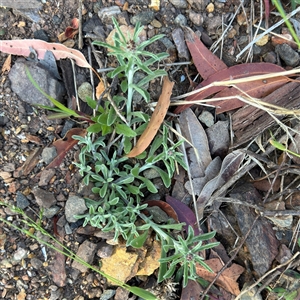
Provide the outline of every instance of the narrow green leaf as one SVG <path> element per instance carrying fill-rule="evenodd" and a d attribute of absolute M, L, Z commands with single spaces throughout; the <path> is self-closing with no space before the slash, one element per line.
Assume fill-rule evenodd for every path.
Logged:
<path fill-rule="evenodd" d="M 144 244 L 144 243 L 146 240 L 148 235 L 148 231 L 145 231 L 144 233 L 135 238 L 130 242 L 130 246 L 131 246 L 135 248 L 141 248 Z"/>
<path fill-rule="evenodd" d="M 116 130 L 117 134 L 121 134 L 128 137 L 134 137 L 136 136 L 136 132 L 131 129 L 131 128 L 124 124 L 119 124 L 119 122 L 116 126 Z"/>
<path fill-rule="evenodd" d="M 138 93 L 142 95 L 146 102 L 149 102 L 150 100 L 150 95 L 146 90 L 142 89 L 137 85 L 135 84 L 131 84 L 130 87 L 134 88 Z"/>

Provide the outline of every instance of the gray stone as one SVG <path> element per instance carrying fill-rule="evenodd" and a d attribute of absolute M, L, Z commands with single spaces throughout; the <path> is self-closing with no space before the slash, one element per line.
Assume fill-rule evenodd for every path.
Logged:
<path fill-rule="evenodd" d="M 198 13 L 195 13 L 197 12 L 191 10 L 189 13 L 189 18 L 193 24 L 195 24 L 197 26 L 201 26 L 203 24 L 204 18 L 202 14 Z"/>
<path fill-rule="evenodd" d="M 151 215 L 152 216 L 155 223 L 163 223 L 167 222 L 169 218 L 168 216 L 160 207 L 156 206 L 151 206 L 153 207 L 147 207 L 146 209 Z"/>
<path fill-rule="evenodd" d="M 100 299 L 98 300 L 108 300 L 112 298 L 115 294 L 116 292 L 115 290 L 107 289 L 106 289 L 100 297 Z"/>
<path fill-rule="evenodd" d="M 31 61 L 27 61 L 23 58 L 19 58 L 15 63 L 11 69 L 9 73 L 9 78 L 11 82 L 11 87 L 14 92 L 25 102 L 32 104 L 38 104 L 42 105 L 53 106 L 53 104 L 41 93 L 36 89 L 30 81 L 25 71 L 27 67 L 34 80 L 35 80 L 40 88 L 46 93 L 55 99 L 61 101 L 65 91 L 63 84 L 58 81 L 51 76 L 50 72 L 41 66 L 36 62 Z"/>
<path fill-rule="evenodd" d="M 26 250 L 22 248 L 18 248 L 16 252 L 13 255 L 13 259 L 15 262 L 19 262 L 20 261 L 27 256 L 27 252 Z"/>
<path fill-rule="evenodd" d="M 218 121 L 218 122 L 211 126 L 210 128 L 206 129 L 207 136 L 210 150 L 212 156 L 219 156 L 223 159 L 227 154 L 228 150 L 230 141 L 229 130 L 229 122 L 227 121 Z"/>
<path fill-rule="evenodd" d="M 38 184 L 40 186 L 45 186 L 49 184 L 50 179 L 54 176 L 56 172 L 55 169 L 44 169 L 41 173 L 40 180 Z"/>
<path fill-rule="evenodd" d="M 44 216 L 49 219 L 50 219 L 57 214 L 57 212 L 61 209 L 57 206 L 53 206 L 49 208 L 45 208 L 43 212 L 43 216 Z"/>
<path fill-rule="evenodd" d="M 280 57 L 286 64 L 288 66 L 294 67 L 298 65 L 299 63 L 300 57 L 299 59 L 299 54 L 295 51 L 288 45 L 286 44 L 280 44 L 275 47 L 275 51 L 279 54 Z"/>
<path fill-rule="evenodd" d="M 33 188 L 32 193 L 34 194 L 35 198 L 36 201 L 39 206 L 43 208 L 49 208 L 53 205 L 56 204 L 56 200 L 54 195 L 53 194 L 38 187 L 34 187 L 36 188 Z"/>
<path fill-rule="evenodd" d="M 101 20 L 103 23 L 108 24 L 112 24 L 112 17 L 116 16 L 116 15 L 121 13 L 121 11 L 119 7 L 117 6 L 109 6 L 111 7 L 106 7 L 98 11 L 98 16 Z"/>
<path fill-rule="evenodd" d="M 78 95 L 81 100 L 85 102 L 87 101 L 87 97 L 93 99 L 93 90 L 92 85 L 88 82 L 84 82 L 79 86 L 78 91 Z"/>
<path fill-rule="evenodd" d="M 144 11 L 142 12 L 137 14 L 132 17 L 131 17 L 130 21 L 132 25 L 134 25 L 138 22 L 140 22 L 142 26 L 143 25 L 147 25 L 151 23 L 153 21 L 154 17 L 154 12 L 152 11 Z"/>
<path fill-rule="evenodd" d="M 86 240 L 79 246 L 79 248 L 76 254 L 78 256 L 82 259 L 89 264 L 91 264 L 94 258 L 94 256 L 97 250 L 97 244 L 95 244 Z M 72 266 L 72 267 L 81 271 L 82 272 L 86 272 L 88 269 L 88 267 L 83 265 L 76 261 L 73 261 Z"/>
<path fill-rule="evenodd" d="M 46 163 L 44 164 L 48 164 L 53 161 L 53 160 L 57 155 L 57 151 L 55 147 L 47 147 L 43 149 L 42 154 L 42 160 Z"/>
<path fill-rule="evenodd" d="M 174 22 L 176 22 L 174 23 L 180 26 L 186 26 L 187 24 L 187 20 L 185 16 L 181 14 L 180 14 L 175 18 Z"/>
<path fill-rule="evenodd" d="M 30 204 L 26 196 L 22 194 L 22 193 L 18 191 L 16 197 L 17 207 L 23 209 L 23 210 L 30 205 Z"/>
<path fill-rule="evenodd" d="M 33 268 L 37 269 L 38 270 L 42 267 L 43 263 L 42 261 L 34 257 L 30 260 L 30 262 Z"/>
<path fill-rule="evenodd" d="M 171 3 L 177 8 L 187 8 L 188 4 L 189 3 L 185 0 L 170 0 Z"/>
<path fill-rule="evenodd" d="M 182 58 L 188 61 L 190 60 L 190 53 L 185 42 L 184 33 L 182 29 L 181 28 L 177 28 L 173 30 L 172 35 L 172 36 L 178 52 L 178 57 L 181 58 Z"/>
<path fill-rule="evenodd" d="M 214 117 L 210 112 L 206 111 L 202 111 L 198 118 L 200 122 L 201 122 L 207 126 L 207 127 L 211 127 L 214 123 Z"/>
<path fill-rule="evenodd" d="M 66 202 L 65 209 L 65 215 L 68 222 L 72 223 L 77 221 L 78 220 L 74 218 L 74 215 L 79 215 L 84 213 L 87 209 L 86 204 L 85 206 L 85 201 L 83 198 L 73 195 L 71 196 L 70 196 Z"/>
<path fill-rule="evenodd" d="M 99 250 L 97 252 L 97 256 L 101 258 L 105 258 L 109 257 L 113 254 L 114 246 L 106 243 L 105 241 L 101 241 L 98 245 L 99 246 Z"/>

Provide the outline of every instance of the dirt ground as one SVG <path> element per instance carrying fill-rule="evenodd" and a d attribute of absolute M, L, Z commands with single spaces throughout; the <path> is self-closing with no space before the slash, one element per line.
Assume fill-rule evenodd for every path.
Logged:
<path fill-rule="evenodd" d="M 242 14 L 243 8 L 248 18 L 253 10 L 255 18 L 259 18 L 260 3 L 247 1 L 240 8 L 240 2 L 234 0 L 209 2 L 209 0 L 162 0 L 157 10 L 151 7 L 147 1 L 139 0 L 80 1 L 74 0 L 31 0 L 26 7 L 23 1 L 14 1 L 14 4 L 5 3 L 8 7 L 0 7 L 0 40 L 29 39 L 43 39 L 48 42 L 58 42 L 58 38 L 71 24 L 72 19 L 79 17 L 78 2 L 82 2 L 82 14 L 83 44 L 80 50 L 88 60 L 88 48 L 93 39 L 105 39 L 113 28 L 110 16 L 100 19 L 97 13 L 105 8 L 119 10 L 117 18 L 120 24 L 132 25 L 137 17 L 143 23 L 147 38 L 161 33 L 166 35 L 164 42 L 157 42 L 148 50 L 157 53 L 167 51 L 170 55 L 167 70 L 170 78 L 175 82 L 173 96 L 179 96 L 190 91 L 202 80 L 191 60 L 191 56 L 182 37 L 174 34 L 175 29 L 187 26 L 199 35 L 207 48 L 211 47 L 216 41 L 221 40 L 215 52 L 228 67 L 242 63 L 267 62 L 275 64 L 288 70 L 299 65 L 282 59 L 271 40 L 262 46 L 254 45 L 252 53 L 249 57 L 243 55 L 237 60 L 236 56 L 249 43 L 250 29 L 254 31 Z M 225 252 L 223 262 L 228 262 L 237 249 L 238 254 L 233 261 L 245 270 L 237 282 L 240 289 L 251 284 L 281 263 L 280 273 L 285 270 L 287 260 L 299 251 L 297 226 L 299 213 L 298 186 L 298 159 L 291 160 L 280 153 L 269 152 L 266 157 L 260 150 L 267 147 L 263 136 L 248 149 L 248 141 L 234 149 L 244 149 L 254 157 L 251 168 L 235 183 L 236 188 L 214 196 L 235 198 L 241 201 L 235 205 L 220 204 L 204 212 L 206 226 L 217 231 L 216 239 L 222 243 Z M 54 195 L 56 210 L 52 216 L 42 218 L 42 225 L 49 233 L 57 235 L 56 222 L 64 219 L 66 202 L 69 197 L 83 190 L 80 176 L 72 163 L 78 158 L 80 149 L 77 145 L 69 152 L 59 167 L 54 169 L 44 179 L 46 183 L 40 184 L 40 174 L 47 166 L 41 159 L 41 150 L 63 137 L 70 120 L 47 120 L 48 111 L 34 108 L 21 100 L 12 90 L 8 72 L 4 71 L 0 76 L 0 201 L 14 205 L 28 201 L 23 210 L 33 219 L 38 220 L 40 209 L 40 201 L 51 202 Z M 61 259 L 55 252 L 6 225 L 0 223 L 0 299 L 77 299 L 139 299 L 119 288 L 110 285 L 100 275 L 88 270 L 82 271 L 72 265 L 72 259 L 63 262 L 64 270 L 56 269 L 55 261 Z M 71 223 L 63 239 L 64 244 L 76 253 L 84 242 L 95 244 L 99 253 L 106 247 L 105 238 L 94 235 L 92 231 L 84 230 L 81 222 Z M 247 233 L 247 226 L 243 227 L 242 223 L 251 224 L 259 214 L 259 208 L 264 197 L 269 198 L 270 205 L 263 208 L 274 211 L 273 201 L 282 197 L 287 201 L 281 208 L 283 219 L 281 224 L 264 216 L 260 219 L 255 236 L 246 246 L 236 249 Z M 155 273 L 147 277 L 130 279 L 129 284 L 156 290 L 159 299 L 180 299 L 182 289 L 179 284 L 173 293 L 167 292 L 172 284 L 168 281 L 157 286 Z M 299 299 L 299 267 L 299 259 L 294 258 L 289 265 L 290 273 L 284 274 L 279 281 L 278 276 L 266 284 L 270 286 L 278 280 L 280 286 L 298 293 L 294 299 Z M 100 66 L 93 56 L 90 61 L 95 69 L 115 67 L 115 61 L 104 52 L 99 50 Z M 3 205 L 0 209 L 0 216 L 16 225 L 20 224 L 18 216 Z M 27 158 L 35 151 L 37 159 L 29 174 L 22 175 L 22 169 Z M 152 101 L 157 101 L 162 87 L 155 81 L 148 87 Z M 86 69 L 76 67 L 79 81 L 90 81 L 90 72 Z M 278 174 L 269 180 L 264 178 L 263 169 L 272 163 L 276 165 L 265 173 Z M 80 37 L 76 34 L 70 40 L 74 49 L 79 49 Z M 211 299 L 235 299 L 230 293 L 220 293 Z M 268 262 L 268 268 L 261 268 L 257 265 L 263 260 L 270 260 L 267 253 L 271 253 L 272 260 Z M 214 119 L 223 121 L 231 118 L 231 113 L 225 112 Z M 268 21 L 270 27 L 281 18 L 272 14 Z M 6 61 L 8 54 L 0 52 L 0 67 Z M 235 226 L 232 232 L 224 220 L 226 216 Z M 297 129 L 297 120 L 289 120 L 286 124 Z M 173 184 L 169 189 L 160 191 L 161 195 L 172 194 Z M 268 294 L 264 289 L 256 299 L 266 299 Z M 255 140 L 258 135 L 252 127 L 250 139 Z M 100 258 L 96 255 L 91 264 L 98 266 Z M 231 27 L 226 36 L 221 36 L 227 26 Z M 17 61 L 18 56 L 13 56 L 11 66 Z M 257 127 L 261 120 L 248 126 Z M 249 206 L 242 206 L 241 202 L 248 202 Z M 199 115 L 200 110 L 198 106 L 194 111 Z M 20 85 L 25 78 L 19 77 Z M 272 133 L 279 127 L 273 126 Z M 268 298 L 276 300 L 277 295 Z M 283 32 L 280 26 L 277 33 Z M 66 91 L 63 99 L 68 98 Z M 256 177 L 262 180 L 254 182 Z M 181 65 L 177 62 L 188 62 Z"/>

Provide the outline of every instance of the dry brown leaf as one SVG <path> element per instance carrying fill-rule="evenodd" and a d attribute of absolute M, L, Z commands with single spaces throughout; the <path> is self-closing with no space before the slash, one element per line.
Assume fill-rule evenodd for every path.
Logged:
<path fill-rule="evenodd" d="M 57 157 L 45 168 L 47 169 L 57 167 L 60 165 L 63 159 L 69 150 L 73 148 L 73 146 L 77 144 L 78 140 L 73 139 L 72 136 L 74 135 L 78 135 L 83 137 L 85 136 L 87 131 L 85 129 L 77 128 L 73 128 L 68 131 L 63 139 L 56 140 L 53 144 L 53 146 L 55 146 L 57 150 Z"/>
<path fill-rule="evenodd" d="M 147 127 L 132 150 L 127 154 L 127 157 L 135 157 L 142 153 L 149 145 L 155 136 L 161 125 L 164 120 L 166 114 L 168 110 L 170 103 L 170 99 L 172 92 L 172 90 L 174 83 L 169 80 L 167 76 L 166 78 L 165 76 L 162 90 L 162 94 L 160 95 L 159 99 L 149 123 Z"/>
<path fill-rule="evenodd" d="M 96 99 L 100 99 L 99 98 L 103 93 L 105 90 L 104 82 L 101 80 L 97 86 L 96 89 Z"/>
<path fill-rule="evenodd" d="M 223 288 L 227 291 L 236 296 L 240 294 L 239 286 L 236 281 L 240 275 L 244 272 L 244 268 L 241 266 L 236 264 L 232 264 L 231 267 L 227 268 L 219 277 L 215 282 L 215 284 Z M 212 282 L 216 276 L 218 272 L 222 269 L 223 265 L 220 259 L 216 258 L 211 259 L 204 262 L 214 271 L 210 272 L 200 265 L 196 265 L 196 271 L 199 276 L 207 281 Z"/>
<path fill-rule="evenodd" d="M 2 67 L 2 73 L 4 73 L 6 71 L 10 71 L 11 67 L 11 53 L 6 59 Z"/>

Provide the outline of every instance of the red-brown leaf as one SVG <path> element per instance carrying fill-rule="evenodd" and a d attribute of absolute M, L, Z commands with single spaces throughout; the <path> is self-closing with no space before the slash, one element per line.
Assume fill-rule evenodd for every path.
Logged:
<path fill-rule="evenodd" d="M 147 204 L 148 204 L 149 207 L 157 206 L 165 212 L 168 216 L 172 218 L 177 222 L 179 222 L 178 217 L 176 212 L 171 205 L 166 202 L 159 200 L 150 200 L 143 202 Z"/>
<path fill-rule="evenodd" d="M 214 82 L 222 81 L 226 81 L 234 79 L 238 79 L 251 76 L 280 72 L 285 71 L 284 69 L 276 65 L 269 63 L 251 63 L 247 64 L 236 65 L 231 67 L 220 71 L 212 75 L 206 80 L 199 84 L 197 88 L 201 88 L 210 84 Z M 252 82 L 235 84 L 240 88 L 253 97 L 260 97 L 261 94 L 266 95 L 270 93 L 275 89 L 281 86 L 286 83 L 289 79 L 283 76 L 279 76 L 274 78 L 265 80 L 257 80 Z M 188 97 L 185 101 L 201 100 L 206 98 L 226 89 L 230 91 L 230 89 L 225 86 L 215 86 Z M 176 108 L 175 113 L 179 113 L 192 105 L 188 104 L 187 105 L 183 105 Z M 224 101 L 221 101 L 214 105 L 219 105 L 218 112 L 231 110 L 227 108 L 222 110 L 221 106 Z M 234 95 L 239 95 L 242 93 L 238 91 Z"/>
<path fill-rule="evenodd" d="M 185 30 L 185 37 L 187 45 L 193 58 L 193 61 L 199 73 L 204 80 L 217 72 L 222 70 L 227 69 L 226 64 L 210 51 L 206 47 L 197 36 L 190 28 L 186 27 Z"/>
<path fill-rule="evenodd" d="M 57 167 L 60 165 L 63 159 L 69 150 L 73 148 L 73 146 L 77 144 L 78 140 L 73 139 L 72 136 L 74 135 L 78 135 L 83 137 L 87 134 L 85 129 L 77 128 L 73 128 L 68 131 L 63 139 L 56 140 L 53 144 L 53 146 L 55 146 L 57 150 L 57 156 L 47 167 L 47 169 Z"/>

